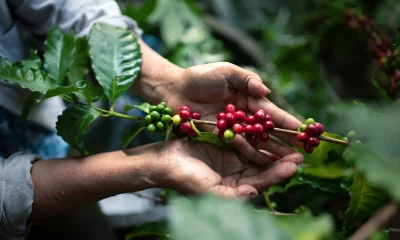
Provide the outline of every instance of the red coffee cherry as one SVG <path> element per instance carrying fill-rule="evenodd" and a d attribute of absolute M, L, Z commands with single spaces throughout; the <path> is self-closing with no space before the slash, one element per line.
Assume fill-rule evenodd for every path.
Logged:
<path fill-rule="evenodd" d="M 246 116 L 244 112 L 242 111 L 237 111 L 234 113 L 235 119 L 237 122 L 245 122 L 246 120 Z"/>
<path fill-rule="evenodd" d="M 235 122 L 235 118 L 234 113 L 226 113 L 226 121 L 228 125 L 228 126 L 232 126 Z"/>
<path fill-rule="evenodd" d="M 248 116 L 246 120 L 246 123 L 252 125 L 256 122 L 255 121 L 254 116 Z"/>
<path fill-rule="evenodd" d="M 319 139 L 316 137 L 308 137 L 306 141 L 307 145 L 309 145 L 311 147 L 317 147 L 319 144 Z"/>
<path fill-rule="evenodd" d="M 315 124 L 311 124 L 307 125 L 306 129 L 306 133 L 310 136 L 318 136 L 319 134 L 319 130 L 316 126 Z"/>
<path fill-rule="evenodd" d="M 315 126 L 318 128 L 319 134 L 320 136 L 324 131 L 325 133 L 325 129 L 324 125 L 318 122 L 314 124 L 316 125 Z"/>
<path fill-rule="evenodd" d="M 298 132 L 296 139 L 297 137 L 297 140 L 301 142 L 305 142 L 307 139 L 308 135 L 304 132 L 300 132 L 299 134 Z"/>
<path fill-rule="evenodd" d="M 226 104 L 225 112 L 228 113 L 234 113 L 236 109 L 234 105 L 232 104 L 228 104 L 227 106 Z"/>
<path fill-rule="evenodd" d="M 312 153 L 314 149 L 314 148 L 306 144 L 305 143 L 304 148 L 305 152 L 308 153 Z"/>
<path fill-rule="evenodd" d="M 273 130 L 274 128 L 274 123 L 271 121 L 265 121 L 264 125 L 265 131 L 269 131 L 268 132 Z"/>
<path fill-rule="evenodd" d="M 225 112 L 219 112 L 217 115 L 217 120 L 226 119 L 226 115 Z"/>
<path fill-rule="evenodd" d="M 227 124 L 226 120 L 222 119 L 220 120 L 218 120 L 217 123 L 217 128 L 220 130 L 226 130 L 227 128 Z"/>
<path fill-rule="evenodd" d="M 265 111 L 261 110 L 259 110 L 255 113 L 254 114 L 254 118 L 255 122 L 259 123 L 263 123 L 265 120 L 266 115 Z"/>
<path fill-rule="evenodd" d="M 199 119 L 201 118 L 201 114 L 198 112 L 193 112 L 192 115 L 192 119 L 200 120 Z"/>
<path fill-rule="evenodd" d="M 189 131 L 191 128 L 190 122 L 184 122 L 182 123 L 181 123 L 180 127 L 181 131 L 185 133 L 189 132 Z"/>
<path fill-rule="evenodd" d="M 260 139 L 261 141 L 266 142 L 269 140 L 269 135 L 267 133 L 263 133 Z"/>
<path fill-rule="evenodd" d="M 192 110 L 187 106 L 182 106 L 179 111 L 186 110 L 190 112 Z"/>
<path fill-rule="evenodd" d="M 252 137 L 252 138 L 248 140 L 249 143 L 254 146 L 258 144 L 260 140 L 259 137 L 253 136 Z"/>
<path fill-rule="evenodd" d="M 193 128 L 191 128 L 188 130 L 188 134 L 193 137 L 196 137 L 197 135 L 197 134 Z"/>
<path fill-rule="evenodd" d="M 244 129 L 244 128 L 241 124 L 237 123 L 233 125 L 232 129 L 236 134 L 240 134 L 243 133 Z"/>
<path fill-rule="evenodd" d="M 190 119 L 191 115 L 190 111 L 186 110 L 181 110 L 179 114 L 179 115 L 181 118 L 181 119 L 185 121 Z"/>
<path fill-rule="evenodd" d="M 253 129 L 254 135 L 260 137 L 264 132 L 264 126 L 262 124 L 258 123 L 257 123 L 253 125 Z"/>
<path fill-rule="evenodd" d="M 246 125 L 244 131 L 247 135 L 248 134 L 253 135 L 254 133 L 254 129 L 252 125 Z"/>
<path fill-rule="evenodd" d="M 224 133 L 225 129 L 220 129 L 218 132 L 218 136 L 220 137 L 224 137 Z"/>
<path fill-rule="evenodd" d="M 272 121 L 272 117 L 270 115 L 266 114 L 265 121 Z"/>

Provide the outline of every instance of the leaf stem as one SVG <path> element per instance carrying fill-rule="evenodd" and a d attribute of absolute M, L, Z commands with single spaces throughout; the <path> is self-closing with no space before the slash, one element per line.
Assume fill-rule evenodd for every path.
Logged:
<path fill-rule="evenodd" d="M 339 144 L 346 147 L 348 146 L 348 142 L 343 140 L 333 138 L 321 135 L 319 137 L 320 140 L 337 144 Z M 289 134 L 293 135 L 297 135 L 299 132 L 297 131 L 279 128 L 274 128 L 274 132 Z M 216 122 L 203 120 L 197 120 L 193 119 L 193 121 L 194 123 L 210 125 L 216 125 Z"/>
<path fill-rule="evenodd" d="M 104 117 L 113 116 L 121 118 L 135 120 L 144 120 L 144 118 L 140 117 L 127 115 L 116 112 L 112 110 L 109 111 L 104 109 L 98 108 L 94 108 L 97 110 L 105 114 L 100 115 Z"/>

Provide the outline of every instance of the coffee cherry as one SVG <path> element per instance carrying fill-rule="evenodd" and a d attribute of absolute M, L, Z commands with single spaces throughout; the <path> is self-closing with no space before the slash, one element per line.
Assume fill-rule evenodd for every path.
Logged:
<path fill-rule="evenodd" d="M 147 128 L 150 133 L 155 133 L 156 131 L 156 126 L 154 124 L 150 124 L 150 126 L 149 124 Z"/>
<path fill-rule="evenodd" d="M 246 120 L 246 114 L 242 111 L 237 111 L 234 113 L 235 119 L 237 122 L 245 122 Z"/>
<path fill-rule="evenodd" d="M 183 122 L 180 126 L 180 128 L 182 132 L 187 133 L 191 128 L 190 122 Z"/>
<path fill-rule="evenodd" d="M 355 131 L 353 130 L 352 130 L 348 132 L 347 137 L 349 140 L 353 140 L 357 138 L 357 135 Z"/>
<path fill-rule="evenodd" d="M 317 147 L 319 144 L 319 139 L 316 137 L 308 137 L 306 141 L 307 145 L 309 145 L 311 147 Z"/>
<path fill-rule="evenodd" d="M 306 121 L 306 125 L 313 124 L 315 124 L 315 120 L 312 118 L 308 118 Z"/>
<path fill-rule="evenodd" d="M 272 117 L 270 115 L 266 114 L 265 119 L 265 121 L 272 121 Z"/>
<path fill-rule="evenodd" d="M 254 129 L 252 125 L 246 125 L 244 131 L 247 135 L 248 134 L 253 135 L 254 133 Z"/>
<path fill-rule="evenodd" d="M 169 124 L 169 123 L 171 120 L 171 116 L 170 115 L 166 115 L 164 114 L 161 118 L 161 122 L 163 122 L 165 124 Z"/>
<path fill-rule="evenodd" d="M 260 140 L 258 137 L 254 136 L 252 136 L 248 141 L 250 144 L 254 146 L 258 144 Z"/>
<path fill-rule="evenodd" d="M 152 105 L 150 106 L 149 107 L 149 111 L 151 112 L 152 111 L 156 111 L 157 110 L 157 106 L 153 105 Z"/>
<path fill-rule="evenodd" d="M 166 102 L 160 102 L 159 105 L 161 105 L 166 106 Z"/>
<path fill-rule="evenodd" d="M 157 107 L 157 111 L 160 113 L 164 113 L 165 111 L 165 106 L 161 104 L 160 103 Z"/>
<path fill-rule="evenodd" d="M 307 133 L 301 132 L 297 134 L 296 139 L 301 142 L 305 142 L 306 141 L 308 136 L 307 137 Z"/>
<path fill-rule="evenodd" d="M 312 153 L 314 149 L 314 148 L 306 144 L 305 143 L 304 148 L 305 152 L 308 153 Z"/>
<path fill-rule="evenodd" d="M 237 123 L 233 125 L 232 129 L 236 134 L 240 134 L 243 133 L 244 129 L 244 128 L 241 124 Z"/>
<path fill-rule="evenodd" d="M 219 112 L 217 115 L 217 120 L 226 119 L 226 114 L 223 112 Z"/>
<path fill-rule="evenodd" d="M 226 130 L 227 128 L 227 124 L 226 120 L 222 119 L 220 120 L 218 120 L 217 123 L 217 128 L 220 130 Z"/>
<path fill-rule="evenodd" d="M 226 130 L 222 130 L 222 129 L 218 131 L 218 135 L 219 137 L 223 137 L 224 135 L 224 131 Z"/>
<path fill-rule="evenodd" d="M 254 114 L 254 118 L 255 122 L 259 123 L 263 123 L 265 120 L 266 114 L 264 110 L 259 110 L 255 113 Z"/>
<path fill-rule="evenodd" d="M 315 124 L 315 125 L 318 129 L 319 130 L 319 134 L 321 134 L 325 132 L 325 128 L 324 125 L 318 122 L 316 123 Z"/>
<path fill-rule="evenodd" d="M 274 123 L 271 121 L 265 121 L 264 125 L 265 131 L 269 131 L 268 132 L 273 130 L 274 128 Z"/>
<path fill-rule="evenodd" d="M 168 107 L 166 107 L 165 110 L 165 114 L 171 115 L 172 113 L 172 109 Z"/>
<path fill-rule="evenodd" d="M 145 116 L 145 119 L 146 123 L 151 123 L 152 121 L 151 114 L 150 116 L 149 114 Z"/>
<path fill-rule="evenodd" d="M 298 129 L 298 131 L 303 132 L 305 132 L 307 127 L 307 125 L 306 124 L 302 124 Z"/>
<path fill-rule="evenodd" d="M 267 133 L 263 133 L 260 139 L 261 141 L 266 142 L 269 140 L 269 135 Z"/>
<path fill-rule="evenodd" d="M 158 121 L 159 120 L 161 116 L 160 115 L 157 111 L 152 111 L 150 114 L 151 117 L 153 121 Z"/>
<path fill-rule="evenodd" d="M 192 119 L 197 119 L 198 121 L 201 117 L 200 113 L 198 112 L 193 112 L 192 115 Z"/>
<path fill-rule="evenodd" d="M 161 129 L 160 130 L 164 128 L 164 124 L 161 122 L 157 122 L 156 125 L 157 129 Z"/>
<path fill-rule="evenodd" d="M 182 122 L 182 120 L 180 116 L 178 115 L 174 115 L 176 116 L 172 117 L 172 121 L 175 126 L 177 126 L 181 124 Z"/>
<path fill-rule="evenodd" d="M 316 124 L 309 124 L 308 126 L 307 124 L 306 133 L 310 136 L 318 136 L 319 134 L 319 129 L 314 125 Z"/>
<path fill-rule="evenodd" d="M 185 121 L 190 119 L 191 115 L 190 111 L 186 110 L 180 110 L 179 116 Z"/>
<path fill-rule="evenodd" d="M 186 110 L 190 112 L 192 110 L 187 106 L 182 106 L 179 111 Z"/>
<path fill-rule="evenodd" d="M 233 113 L 226 113 L 226 121 L 228 126 L 232 126 L 235 122 L 236 118 L 235 120 L 235 117 Z"/>
<path fill-rule="evenodd" d="M 252 125 L 255 123 L 255 119 L 254 116 L 248 116 L 246 120 L 246 123 Z"/>
<path fill-rule="evenodd" d="M 253 125 L 253 132 L 255 133 L 252 133 L 256 136 L 260 137 L 264 132 L 264 126 L 262 124 L 258 123 L 257 123 Z"/>
<path fill-rule="evenodd" d="M 232 130 L 228 129 L 224 131 L 224 139 L 230 141 L 234 139 L 235 138 L 235 134 Z"/>
<path fill-rule="evenodd" d="M 228 104 L 227 106 L 226 104 L 225 112 L 228 113 L 234 113 L 236 109 L 234 105 L 232 104 Z"/>
<path fill-rule="evenodd" d="M 192 128 L 191 127 L 188 131 L 188 134 L 193 137 L 196 137 L 197 135 L 196 131 Z"/>

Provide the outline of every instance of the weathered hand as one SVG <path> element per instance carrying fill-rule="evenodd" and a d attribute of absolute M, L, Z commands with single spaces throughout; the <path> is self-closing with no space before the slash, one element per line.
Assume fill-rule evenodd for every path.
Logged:
<path fill-rule="evenodd" d="M 158 161 L 163 170 L 163 174 L 157 174 L 162 177 L 155 182 L 161 182 L 161 187 L 174 189 L 184 193 L 192 194 L 190 193 L 212 192 L 222 196 L 231 197 L 244 198 L 255 195 L 271 186 L 280 182 L 295 174 L 297 168 L 296 164 L 302 163 L 303 159 L 302 155 L 287 147 L 281 146 L 286 151 L 273 152 L 274 156 L 282 154 L 278 159 L 264 152 L 258 150 L 254 148 L 250 151 L 239 152 L 232 150 L 223 149 L 207 143 L 192 142 L 184 139 L 180 139 L 163 143 L 158 143 L 156 156 L 160 156 Z M 152 149 L 156 149 L 153 145 Z"/>
<path fill-rule="evenodd" d="M 173 108 L 174 112 L 177 112 L 181 106 L 186 105 L 190 106 L 193 110 L 202 113 L 202 119 L 211 120 L 215 121 L 217 113 L 225 109 L 226 104 L 232 103 L 239 109 L 249 113 L 253 113 L 258 110 L 262 109 L 272 116 L 277 127 L 295 130 L 302 123 L 291 115 L 276 106 L 265 97 L 270 91 L 262 82 L 261 78 L 256 74 L 250 71 L 229 63 L 213 63 L 191 67 L 183 71 L 183 75 L 174 88 L 174 92 L 168 95 L 167 104 Z M 298 143 L 293 136 L 282 135 L 276 134 L 276 136 L 290 143 L 294 144 Z M 265 148 L 265 143 L 260 143 L 259 148 Z M 213 128 L 207 128 L 208 132 Z"/>

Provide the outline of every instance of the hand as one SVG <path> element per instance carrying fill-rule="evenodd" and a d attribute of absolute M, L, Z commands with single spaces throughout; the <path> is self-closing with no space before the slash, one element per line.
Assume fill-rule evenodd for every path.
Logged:
<path fill-rule="evenodd" d="M 251 196 L 255 196 L 260 192 L 265 190 L 272 185 L 281 182 L 294 174 L 297 168 L 296 164 L 302 163 L 303 159 L 303 155 L 283 146 L 287 152 L 272 152 L 276 155 L 283 154 L 279 159 L 275 158 L 264 152 L 258 151 L 254 147 L 252 153 L 247 151 L 238 153 L 232 150 L 227 150 L 205 143 L 194 142 L 182 139 L 161 143 L 157 143 L 150 148 L 158 152 L 154 153 L 157 160 L 156 164 L 162 173 L 155 174 L 159 187 L 174 189 L 184 193 L 192 193 L 211 192 L 222 196 L 229 197 L 246 198 Z"/>
<path fill-rule="evenodd" d="M 215 121 L 217 113 L 225 109 L 226 104 L 232 103 L 239 109 L 249 113 L 253 113 L 258 110 L 262 109 L 272 116 L 277 127 L 295 130 L 301 125 L 301 122 L 291 115 L 279 108 L 263 96 L 271 92 L 263 83 L 261 79 L 257 74 L 229 63 L 213 63 L 191 67 L 183 71 L 181 80 L 174 84 L 174 92 L 167 95 L 167 104 L 173 108 L 174 112 L 177 112 L 181 106 L 186 105 L 190 106 L 193 111 L 199 111 L 202 115 L 202 119 L 211 120 Z M 274 134 L 278 137 L 294 145 L 298 145 L 295 137 L 282 134 Z M 265 144 L 261 142 L 259 148 L 265 148 Z M 209 127 L 208 131 L 212 130 Z"/>

